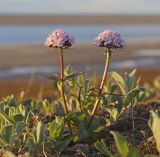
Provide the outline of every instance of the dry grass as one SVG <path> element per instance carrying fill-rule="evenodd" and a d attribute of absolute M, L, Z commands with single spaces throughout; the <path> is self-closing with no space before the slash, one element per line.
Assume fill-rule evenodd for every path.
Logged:
<path fill-rule="evenodd" d="M 25 94 L 26 98 L 39 98 L 48 97 L 48 96 L 52 98 L 56 95 L 56 93 L 53 89 L 53 85 L 51 81 L 47 81 L 32 80 L 32 82 L 29 80 L 15 80 L 11 81 L 0 81 L 0 88 L 1 86 L 0 95 L 0 99 L 2 99 L 2 98 L 12 94 L 16 96 L 18 98 L 20 97 L 20 93 L 23 91 L 25 91 Z"/>
<path fill-rule="evenodd" d="M 28 80 L 1 80 L 0 83 L 1 90 L 0 91 L 0 99 L 8 95 L 14 94 L 17 97 L 19 97 L 21 92 L 24 91 L 25 91 L 27 97 L 42 98 L 40 97 L 48 96 L 53 98 L 58 93 L 55 91 L 55 87 L 53 81 L 46 79 L 39 79 L 32 78 Z M 160 74 L 160 70 L 158 69 L 138 69 L 136 75 L 141 77 L 141 83 L 147 82 L 151 84 L 153 83 L 153 79 L 158 75 Z M 91 80 L 94 85 L 99 85 L 97 84 L 101 81 L 100 80 L 98 75 L 93 75 Z M 126 69 L 120 73 L 124 74 L 124 72 L 129 72 L 132 70 L 130 69 Z"/>

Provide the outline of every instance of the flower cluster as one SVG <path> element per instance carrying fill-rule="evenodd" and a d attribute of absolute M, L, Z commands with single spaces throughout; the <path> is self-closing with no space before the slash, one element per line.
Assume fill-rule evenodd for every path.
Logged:
<path fill-rule="evenodd" d="M 50 34 L 45 43 L 46 46 L 53 48 L 66 48 L 72 46 L 73 43 L 74 45 L 75 40 L 74 42 L 74 38 L 69 36 L 68 33 L 67 34 L 64 30 L 60 29 L 58 29 L 56 30 Z"/>
<path fill-rule="evenodd" d="M 120 48 L 124 48 L 125 44 L 124 40 L 122 39 L 120 34 L 116 32 L 110 30 L 106 30 L 104 31 L 98 35 L 99 36 L 95 38 L 94 44 L 100 47 L 104 47 L 116 49 Z"/>

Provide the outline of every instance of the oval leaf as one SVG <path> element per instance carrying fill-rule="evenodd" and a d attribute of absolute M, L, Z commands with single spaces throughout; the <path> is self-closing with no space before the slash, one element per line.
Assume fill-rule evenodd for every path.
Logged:
<path fill-rule="evenodd" d="M 152 111 L 151 112 L 151 116 L 149 121 L 149 125 L 153 133 L 153 135 L 156 141 L 156 144 L 158 152 L 160 152 L 160 117 L 157 115 L 158 114 Z"/>
<path fill-rule="evenodd" d="M 117 149 L 119 153 L 122 157 L 127 157 L 129 151 L 128 144 L 126 140 L 123 136 L 116 132 L 112 131 L 111 132 L 112 136 L 113 135 L 116 145 Z"/>
<path fill-rule="evenodd" d="M 128 106 L 131 102 L 132 101 L 133 101 L 135 97 L 139 94 L 140 91 L 142 91 L 142 88 L 136 88 L 132 90 L 127 94 L 127 95 L 124 100 L 123 103 L 124 106 Z"/>
<path fill-rule="evenodd" d="M 120 75 L 116 72 L 112 72 L 111 75 L 111 77 L 115 80 L 119 87 L 123 95 L 126 95 L 125 86 L 126 86 L 124 81 L 121 75 Z"/>

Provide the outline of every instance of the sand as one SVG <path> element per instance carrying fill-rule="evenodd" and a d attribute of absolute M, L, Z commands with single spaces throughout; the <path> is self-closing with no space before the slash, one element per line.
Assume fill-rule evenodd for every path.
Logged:
<path fill-rule="evenodd" d="M 53 49 L 46 47 L 43 45 L 21 45 L 19 46 L 15 45 L 9 46 L 0 46 L 0 68 L 7 68 L 21 66 L 33 66 L 46 65 L 50 66 L 59 64 L 59 56 L 57 52 Z M 76 44 L 71 48 L 67 50 L 65 50 L 65 64 L 70 64 L 75 65 L 82 64 L 86 65 L 99 64 L 103 62 L 104 60 L 104 54 L 103 56 L 104 49 L 101 49 L 96 47 L 91 44 Z M 133 58 L 135 50 L 136 51 L 142 49 L 160 49 L 160 42 L 133 42 L 131 43 L 127 43 L 127 47 L 123 50 L 116 50 L 112 57 L 112 60 L 116 60 L 127 59 Z"/>
<path fill-rule="evenodd" d="M 147 23 L 155 24 L 159 24 L 160 22 L 160 15 L 82 15 L 84 16 L 76 15 L 54 15 L 50 16 L 34 15 L 18 15 L 2 16 L 1 14 L 0 19 L 0 23 L 1 25 L 5 24 L 3 25 L 9 24 L 7 25 L 13 24 L 17 24 L 21 25 L 26 24 L 118 24 L 116 23 L 123 24 L 129 24 L 127 23 L 134 24 L 149 24 Z"/>

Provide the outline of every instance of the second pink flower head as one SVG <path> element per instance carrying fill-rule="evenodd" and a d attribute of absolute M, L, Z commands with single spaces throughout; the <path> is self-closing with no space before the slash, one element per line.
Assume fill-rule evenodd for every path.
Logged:
<path fill-rule="evenodd" d="M 95 39 L 94 44 L 100 47 L 112 48 L 114 49 L 123 48 L 125 47 L 125 43 L 123 39 L 122 39 L 120 34 L 116 32 L 110 30 L 106 30 L 104 31 L 98 35 Z"/>

